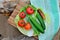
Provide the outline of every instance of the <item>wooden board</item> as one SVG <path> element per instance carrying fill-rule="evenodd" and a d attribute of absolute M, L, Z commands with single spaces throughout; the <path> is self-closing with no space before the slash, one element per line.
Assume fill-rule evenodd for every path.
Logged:
<path fill-rule="evenodd" d="M 22 0 L 24 1 L 20 0 L 15 9 L 11 15 L 8 20 L 8 23 L 14 27 L 17 27 L 14 21 L 15 18 L 21 8 L 29 4 L 30 4 L 30 0 Z M 35 40 L 39 40 L 37 39 L 39 38 L 35 37 L 34 36 Z"/>
<path fill-rule="evenodd" d="M 30 3 L 29 0 L 22 0 L 24 1 L 20 0 L 16 7 L 16 8 L 11 15 L 8 20 L 8 23 L 15 27 L 16 27 L 15 22 L 14 24 L 14 19 L 18 13 L 21 8 L 29 4 Z"/>

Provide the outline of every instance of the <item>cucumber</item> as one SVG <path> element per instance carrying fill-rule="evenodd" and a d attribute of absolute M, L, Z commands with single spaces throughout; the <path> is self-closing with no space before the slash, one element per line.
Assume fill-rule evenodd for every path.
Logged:
<path fill-rule="evenodd" d="M 40 13 L 37 13 L 36 16 L 39 21 L 40 22 L 43 29 L 45 30 L 46 28 L 43 18 L 38 14 Z"/>
<path fill-rule="evenodd" d="M 44 31 L 42 27 L 33 17 L 29 17 L 31 21 L 32 23 L 33 21 L 33 23 L 38 30 L 39 32 L 44 33 Z"/>
<path fill-rule="evenodd" d="M 30 19 L 28 19 L 28 21 L 31 25 L 33 30 L 34 30 L 34 34 L 37 35 L 41 34 L 40 33 L 36 28 L 34 24 L 32 23 Z"/>

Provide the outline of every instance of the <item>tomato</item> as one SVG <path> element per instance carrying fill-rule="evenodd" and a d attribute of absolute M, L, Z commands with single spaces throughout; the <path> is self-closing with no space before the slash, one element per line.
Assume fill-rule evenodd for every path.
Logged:
<path fill-rule="evenodd" d="M 27 15 L 23 12 L 22 12 L 19 14 L 20 18 L 25 18 L 26 16 Z"/>
<path fill-rule="evenodd" d="M 25 26 L 25 21 L 23 20 L 19 20 L 18 22 L 18 26 L 23 27 Z"/>
<path fill-rule="evenodd" d="M 29 6 L 26 10 L 27 14 L 33 14 L 34 12 L 34 10 L 30 7 Z"/>
<path fill-rule="evenodd" d="M 27 30 L 30 30 L 31 28 L 31 24 L 29 23 L 27 23 L 24 28 Z"/>

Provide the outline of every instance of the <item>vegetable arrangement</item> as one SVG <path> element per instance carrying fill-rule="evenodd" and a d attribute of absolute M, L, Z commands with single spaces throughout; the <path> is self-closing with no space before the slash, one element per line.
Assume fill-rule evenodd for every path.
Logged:
<path fill-rule="evenodd" d="M 40 9 L 35 8 L 33 5 L 28 5 L 24 7 L 20 10 L 19 17 L 20 19 L 17 23 L 19 27 L 23 28 L 28 31 L 32 29 L 34 32 L 34 34 L 35 36 L 41 34 L 39 33 L 44 33 L 46 28 L 44 21 L 45 17 L 45 16 Z"/>

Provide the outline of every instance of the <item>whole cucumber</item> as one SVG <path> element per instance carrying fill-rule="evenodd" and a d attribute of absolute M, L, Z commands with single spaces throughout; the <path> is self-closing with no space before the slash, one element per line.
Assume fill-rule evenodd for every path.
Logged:
<path fill-rule="evenodd" d="M 43 29 L 45 30 L 46 28 L 43 18 L 40 16 L 38 12 L 37 12 L 36 16 L 39 21 L 40 22 Z"/>
<path fill-rule="evenodd" d="M 44 33 L 44 31 L 41 25 L 32 17 L 30 17 L 31 22 L 33 22 L 33 23 L 38 30 L 39 32 Z"/>
<path fill-rule="evenodd" d="M 40 33 L 35 26 L 31 21 L 29 18 L 28 21 L 31 25 L 33 30 L 34 30 L 34 34 L 39 35 Z"/>

